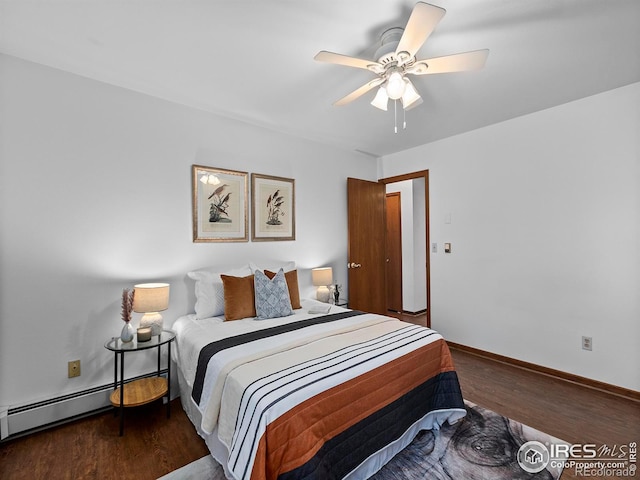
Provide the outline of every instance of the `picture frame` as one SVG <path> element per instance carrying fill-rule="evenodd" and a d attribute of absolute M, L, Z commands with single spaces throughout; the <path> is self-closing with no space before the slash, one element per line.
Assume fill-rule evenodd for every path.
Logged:
<path fill-rule="evenodd" d="M 248 242 L 248 172 L 243 172 L 197 165 L 192 165 L 192 194 L 193 242 Z"/>
<path fill-rule="evenodd" d="M 251 211 L 252 223 L 252 241 L 278 241 L 295 240 L 295 179 L 252 173 L 251 178 L 251 185 L 252 207 Z"/>

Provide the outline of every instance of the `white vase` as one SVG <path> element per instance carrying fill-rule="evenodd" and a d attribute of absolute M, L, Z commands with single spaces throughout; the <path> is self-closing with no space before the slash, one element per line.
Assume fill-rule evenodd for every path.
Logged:
<path fill-rule="evenodd" d="M 123 343 L 127 343 L 132 341 L 134 337 L 134 329 L 130 322 L 125 322 L 125 324 L 121 332 L 120 338 Z"/>

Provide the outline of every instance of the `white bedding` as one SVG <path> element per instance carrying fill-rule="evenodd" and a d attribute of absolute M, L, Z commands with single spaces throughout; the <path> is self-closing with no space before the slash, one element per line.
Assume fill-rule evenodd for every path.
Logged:
<path fill-rule="evenodd" d="M 197 319 L 195 314 L 185 315 L 176 320 L 171 329 L 177 333 L 176 342 L 177 348 L 172 349 L 173 358 L 180 369 L 188 386 L 192 388 L 197 366 L 198 357 L 201 349 L 211 341 L 272 327 L 286 323 L 291 323 L 320 315 L 307 313 L 312 307 L 327 305 L 317 301 L 308 299 L 301 299 L 302 308 L 294 311 L 294 315 L 287 317 L 262 320 L 257 320 L 250 318 L 225 322 L 223 316 Z M 336 313 L 348 310 L 331 304 L 329 313 Z"/>

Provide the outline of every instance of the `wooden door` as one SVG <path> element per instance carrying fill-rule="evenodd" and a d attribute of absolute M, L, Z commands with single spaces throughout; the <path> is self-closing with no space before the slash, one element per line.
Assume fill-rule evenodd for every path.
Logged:
<path fill-rule="evenodd" d="M 387 309 L 392 311 L 399 312 L 403 312 L 403 301 L 402 294 L 403 290 L 402 279 L 402 244 L 401 221 L 401 192 L 386 193 L 386 242 L 387 248 L 386 269 L 387 291 Z"/>
<path fill-rule="evenodd" d="M 385 261 L 386 257 L 385 238 L 386 234 L 385 207 L 385 186 L 380 183 L 348 178 L 347 182 L 348 198 L 348 254 L 349 276 L 348 280 L 349 296 L 349 307 L 353 309 L 382 314 L 386 313 L 386 294 Z"/>

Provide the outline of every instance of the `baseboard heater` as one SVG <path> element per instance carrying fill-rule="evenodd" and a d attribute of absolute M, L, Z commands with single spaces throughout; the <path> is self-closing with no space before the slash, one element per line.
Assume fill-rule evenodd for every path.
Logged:
<path fill-rule="evenodd" d="M 33 433 L 107 410 L 112 408 L 109 398 L 114 386 L 111 382 L 104 385 L 23 406 L 8 409 L 4 414 L 0 413 L 0 441 L 10 440 Z M 126 380 L 125 383 L 139 379 L 155 376 L 156 372 L 150 374 L 142 375 Z M 167 370 L 163 369 L 160 373 L 166 377 Z"/>

